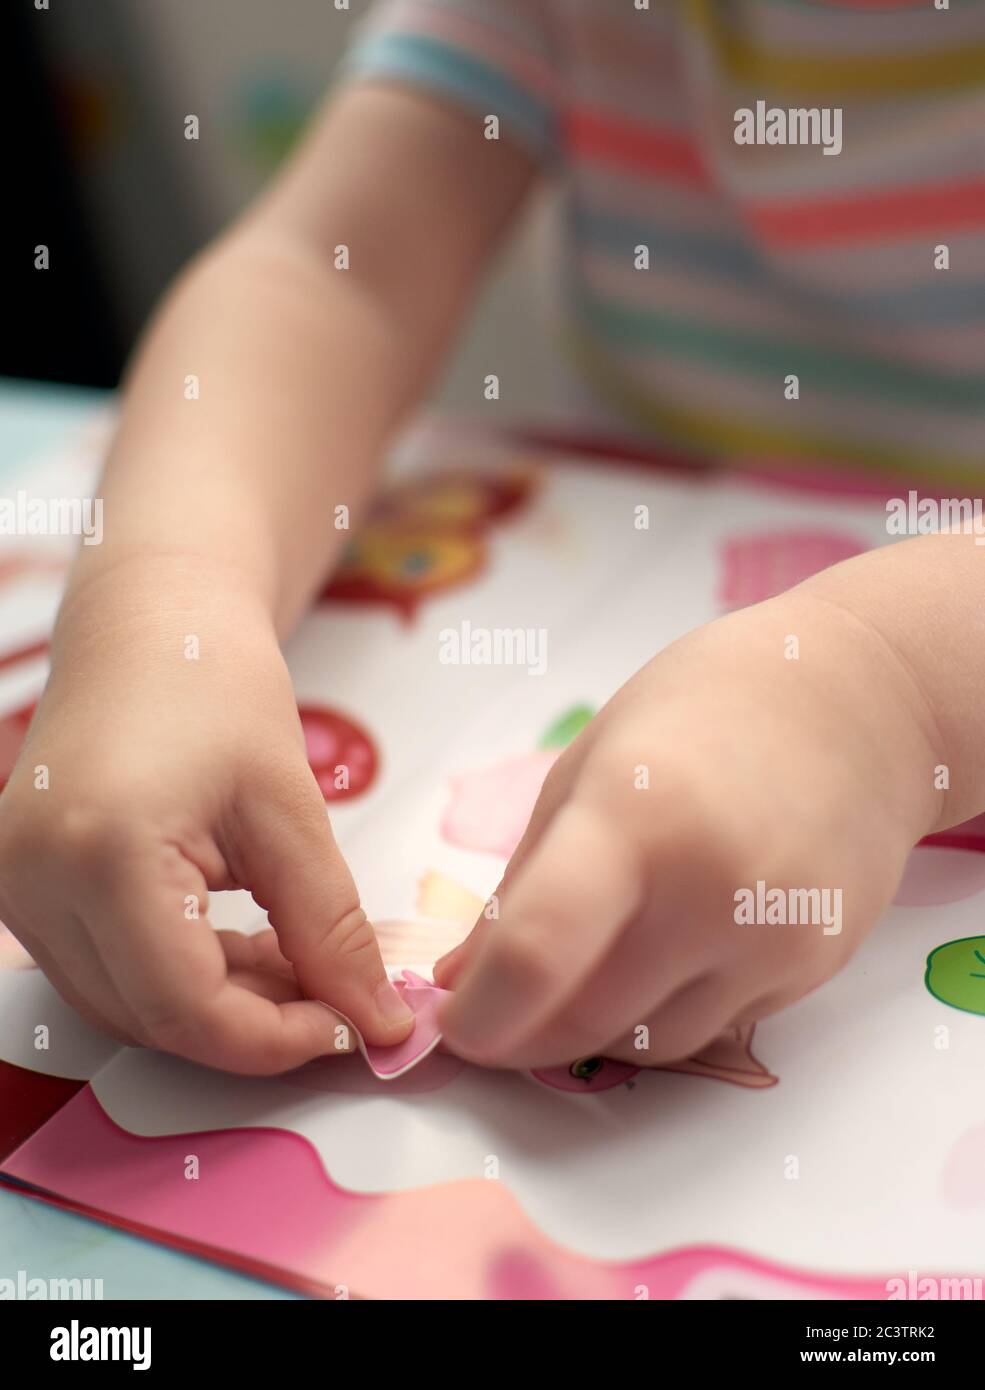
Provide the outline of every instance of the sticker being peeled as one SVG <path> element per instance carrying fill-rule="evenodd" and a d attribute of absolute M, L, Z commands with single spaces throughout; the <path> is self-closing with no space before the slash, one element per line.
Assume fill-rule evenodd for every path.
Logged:
<path fill-rule="evenodd" d="M 406 968 L 392 983 L 415 1016 L 415 1028 L 407 1039 L 393 1047 L 367 1046 L 355 1025 L 337 1009 L 333 1010 L 354 1033 L 359 1049 L 377 1080 L 387 1082 L 404 1076 L 434 1052 L 442 1040 L 437 1017 L 443 1001 L 450 993 Z M 772 1087 L 779 1080 L 753 1056 L 750 1048 L 755 1024 L 729 1028 L 692 1058 L 651 1069 L 700 1075 L 750 1088 Z M 602 1092 L 633 1081 L 641 1068 L 599 1055 L 578 1060 L 570 1066 L 533 1069 L 529 1074 L 536 1080 L 556 1090 L 580 1094 Z M 973 939 L 985 943 L 985 937 Z"/>
<path fill-rule="evenodd" d="M 442 1040 L 438 1024 L 438 1013 L 442 1002 L 450 993 L 409 970 L 404 970 L 401 976 L 392 982 L 403 1000 L 415 1015 L 415 1027 L 407 1039 L 396 1045 L 387 1047 L 367 1046 L 359 1031 L 352 1022 L 337 1010 L 333 1010 L 353 1030 L 358 1048 L 375 1076 L 382 1081 L 390 1081 L 404 1075 L 431 1054 Z"/>

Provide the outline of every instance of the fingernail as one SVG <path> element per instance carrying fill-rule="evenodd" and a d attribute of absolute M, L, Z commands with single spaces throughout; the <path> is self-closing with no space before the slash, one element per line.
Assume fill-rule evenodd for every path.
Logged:
<path fill-rule="evenodd" d="M 387 981 L 380 985 L 374 996 L 374 1002 L 380 1015 L 385 1022 L 392 1026 L 404 1026 L 415 1018 L 413 1013 L 402 999 L 394 986 L 391 982 Z"/>

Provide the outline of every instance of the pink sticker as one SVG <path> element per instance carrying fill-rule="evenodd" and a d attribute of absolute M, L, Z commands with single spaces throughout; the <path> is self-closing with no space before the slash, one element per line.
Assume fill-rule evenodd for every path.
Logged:
<path fill-rule="evenodd" d="M 724 609 L 734 609 L 764 601 L 791 588 L 813 575 L 835 564 L 864 552 L 867 547 L 851 536 L 835 532 L 799 530 L 768 532 L 728 541 L 722 546 L 722 564 L 719 600 Z"/>
<path fill-rule="evenodd" d="M 639 1072 L 640 1068 L 614 1060 L 600 1057 L 591 1057 L 577 1062 L 571 1065 L 532 1070 L 531 1075 L 538 1081 L 555 1089 L 575 1093 L 592 1093 L 608 1090 L 632 1080 Z"/>
<path fill-rule="evenodd" d="M 493 854 L 506 860 L 512 855 L 524 832 L 548 772 L 560 753 L 558 748 L 523 754 L 479 771 L 463 774 L 452 779 L 452 797 L 441 822 L 441 834 L 446 841 L 460 848 Z"/>
<path fill-rule="evenodd" d="M 451 994 L 406 968 L 393 984 L 415 1015 L 415 1028 L 405 1041 L 393 1047 L 366 1046 L 358 1029 L 347 1019 L 357 1038 L 358 1048 L 376 1079 L 386 1082 L 402 1077 L 430 1056 L 442 1041 L 438 1017 L 443 1000 Z M 704 1076 L 750 1088 L 770 1087 L 778 1081 L 751 1053 L 751 1044 L 756 1025 L 728 1028 L 692 1058 L 649 1069 Z M 550 1088 L 577 1094 L 594 1094 L 631 1082 L 641 1070 L 637 1066 L 597 1055 L 566 1066 L 533 1069 L 529 1075 Z M 453 1078 L 461 1067 L 461 1062 L 454 1069 L 431 1078 L 425 1089 L 435 1089 Z M 349 1083 L 341 1089 L 353 1089 Z"/>
<path fill-rule="evenodd" d="M 355 1025 L 346 1020 L 356 1033 L 358 1047 L 374 1075 L 381 1081 L 390 1081 L 402 1076 L 432 1053 L 441 1040 L 437 1016 L 442 1001 L 449 993 L 411 971 L 403 970 L 401 978 L 394 981 L 395 988 L 415 1015 L 415 1028 L 403 1042 L 391 1047 L 367 1046 Z"/>
<path fill-rule="evenodd" d="M 380 1094 L 381 1078 L 366 1065 L 363 1055 L 352 1054 L 340 1057 L 331 1055 L 313 1060 L 295 1071 L 283 1074 L 279 1079 L 281 1083 L 304 1091 L 367 1096 Z M 388 1092 L 398 1096 L 415 1096 L 442 1089 L 457 1078 L 468 1064 L 450 1053 L 439 1050 L 433 1051 L 398 1077 L 385 1078 Z"/>
<path fill-rule="evenodd" d="M 578 1060 L 573 1065 L 534 1070 L 531 1074 L 535 1079 L 555 1089 L 577 1093 L 590 1093 L 608 1090 L 633 1080 L 641 1070 L 670 1072 L 705 1077 L 752 1089 L 766 1088 L 775 1085 L 779 1079 L 752 1055 L 751 1046 L 756 1024 L 730 1026 L 692 1057 L 644 1069 L 606 1057 L 599 1056 Z"/>

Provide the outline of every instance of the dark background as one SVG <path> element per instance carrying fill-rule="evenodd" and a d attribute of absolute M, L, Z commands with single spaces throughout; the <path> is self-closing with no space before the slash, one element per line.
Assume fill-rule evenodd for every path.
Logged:
<path fill-rule="evenodd" d="M 158 296 L 187 257 L 237 212 L 270 175 L 299 132 L 316 101 L 327 88 L 353 22 L 368 11 L 370 0 L 350 0 L 349 12 L 337 12 L 331 0 L 48 0 L 48 10 L 37 10 L 34 0 L 4 0 L 0 10 L 0 54 L 4 59 L 5 148 L 12 174 L 6 182 L 0 375 L 106 387 L 117 385 L 127 353 Z M 184 139 L 188 112 L 200 118 L 200 140 Z M 49 247 L 50 270 L 35 269 L 35 247 Z"/>
<path fill-rule="evenodd" d="M 8 247 L 5 257 L 4 327 L 0 340 L 0 374 L 101 386 L 115 385 L 121 368 L 125 335 L 93 243 L 92 229 L 81 198 L 70 146 L 70 130 L 60 107 L 51 68 L 39 43 L 41 27 L 32 8 L 8 5 L 0 13 L 0 51 L 8 57 L 10 115 L 23 133 L 20 143 L 23 161 L 5 219 Z M 51 269 L 42 273 L 35 269 L 35 247 L 41 243 L 50 247 Z"/>
<path fill-rule="evenodd" d="M 180 266 L 243 208 L 272 175 L 334 79 L 338 64 L 360 23 L 379 0 L 348 0 L 349 10 L 336 10 L 334 0 L 48 0 L 49 10 L 36 10 L 36 0 L 0 0 L 0 98 L 7 195 L 0 219 L 0 376 L 101 387 L 117 386 L 127 356 L 156 301 Z M 501 417 L 538 417 L 571 404 L 550 324 L 556 316 L 556 236 L 552 199 L 544 195 L 493 275 L 435 397 L 445 407 L 482 410 L 480 385 L 491 360 L 509 360 L 510 371 Z M 50 270 L 35 270 L 35 247 L 49 247 Z M 200 139 L 185 140 L 187 114 L 199 117 Z"/>

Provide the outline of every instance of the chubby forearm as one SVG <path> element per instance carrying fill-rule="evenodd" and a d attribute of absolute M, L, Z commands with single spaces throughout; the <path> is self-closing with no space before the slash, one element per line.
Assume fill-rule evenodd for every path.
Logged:
<path fill-rule="evenodd" d="M 532 164 L 517 150 L 483 141 L 479 125 L 406 91 L 367 87 L 351 90 L 327 107 L 278 181 L 227 235 L 187 268 L 160 308 L 128 374 L 121 423 L 100 487 L 104 508 L 104 542 L 82 550 L 70 580 L 61 627 L 85 594 L 111 595 L 121 575 L 155 566 L 160 605 L 167 604 L 167 568 L 221 582 L 258 599 L 283 635 L 338 556 L 355 524 L 378 478 L 387 442 L 404 413 L 419 400 L 439 368 L 488 257 L 533 178 Z M 461 196 L 481 155 L 485 178 L 466 201 Z"/>
<path fill-rule="evenodd" d="M 100 487 L 104 510 L 103 545 L 82 549 L 69 594 L 137 561 L 199 563 L 257 592 L 281 630 L 288 628 L 350 532 L 335 525 L 336 508 L 343 505 L 356 518 L 376 480 L 384 438 L 415 389 L 415 361 L 382 304 L 368 295 L 358 279 L 334 270 L 331 262 L 287 238 L 264 232 L 237 236 L 208 253 L 187 270 L 153 323 L 131 371 L 124 397 L 122 419 Z"/>
<path fill-rule="evenodd" d="M 854 704 L 871 743 L 885 751 L 887 779 L 897 783 L 920 834 L 954 825 L 985 811 L 985 549 L 970 534 L 925 535 L 877 549 L 823 572 L 791 592 L 789 600 L 809 631 L 831 623 L 840 633 L 824 660 L 848 669 L 828 671 L 832 683 L 853 686 Z"/>

